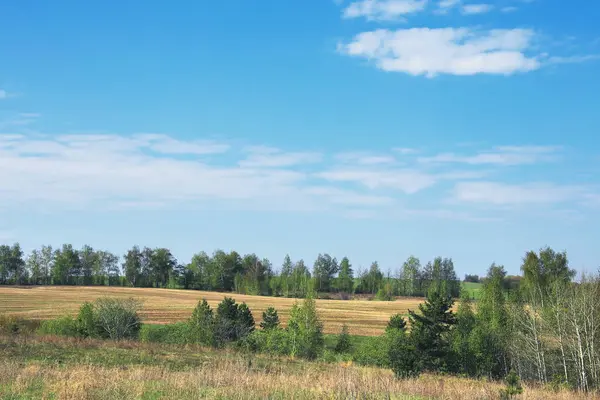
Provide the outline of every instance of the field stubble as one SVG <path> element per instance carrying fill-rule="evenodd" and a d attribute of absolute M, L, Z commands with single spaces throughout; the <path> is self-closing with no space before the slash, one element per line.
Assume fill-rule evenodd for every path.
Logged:
<path fill-rule="evenodd" d="M 38 287 L 0 287 L 0 314 L 5 313 L 28 319 L 50 319 L 66 314 L 75 315 L 80 305 L 86 301 L 92 301 L 103 296 L 124 298 L 133 297 L 143 302 L 143 308 L 140 313 L 144 323 L 163 324 L 186 320 L 199 300 L 205 297 L 213 309 L 226 296 L 232 297 L 238 302 L 246 302 L 252 311 L 257 324 L 261 321 L 262 311 L 271 306 L 276 308 L 284 325 L 289 316 L 289 311 L 295 302 L 301 300 L 273 297 L 241 295 L 237 294 L 199 291 L 144 288 L 56 286 L 42 286 Z M 382 334 L 391 315 L 398 313 L 406 315 L 409 309 L 416 310 L 423 299 L 417 298 L 402 298 L 391 302 L 360 300 L 317 300 L 317 309 L 324 324 L 324 333 L 338 333 L 344 323 L 348 325 L 351 334 L 369 336 Z"/>

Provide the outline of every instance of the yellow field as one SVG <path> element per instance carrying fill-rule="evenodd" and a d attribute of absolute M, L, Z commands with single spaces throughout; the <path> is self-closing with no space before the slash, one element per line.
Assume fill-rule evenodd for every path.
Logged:
<path fill-rule="evenodd" d="M 246 302 L 252 312 L 257 323 L 261 321 L 262 311 L 271 306 L 276 308 L 283 322 L 287 321 L 289 311 L 296 299 L 241 295 L 235 294 L 186 290 L 155 289 L 147 288 L 45 286 L 37 287 L 19 288 L 0 286 L 0 312 L 16 315 L 29 319 L 48 319 L 67 314 L 74 315 L 83 301 L 92 301 L 101 296 L 122 297 L 133 297 L 143 302 L 142 318 L 146 322 L 160 324 L 186 320 L 199 300 L 205 298 L 213 308 L 226 296 L 231 296 L 238 302 Z M 408 309 L 416 310 L 422 299 L 416 298 L 403 298 L 392 302 L 357 300 L 317 300 L 317 308 L 326 333 L 338 333 L 345 322 L 348 326 L 351 334 L 360 335 L 377 335 L 382 333 L 390 316 L 396 313 L 407 314 Z"/>

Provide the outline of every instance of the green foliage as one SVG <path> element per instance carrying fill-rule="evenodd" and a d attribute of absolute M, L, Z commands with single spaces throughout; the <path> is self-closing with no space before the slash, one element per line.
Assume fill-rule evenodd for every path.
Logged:
<path fill-rule="evenodd" d="M 514 370 L 511 370 L 505 379 L 506 387 L 500 391 L 500 395 L 502 399 L 512 399 L 517 395 L 522 393 L 523 391 L 519 377 Z"/>
<path fill-rule="evenodd" d="M 409 317 L 411 325 L 411 331 L 410 338 L 423 369 L 429 371 L 443 371 L 447 370 L 447 363 L 450 352 L 449 339 L 448 335 L 452 326 L 456 323 L 456 319 L 452 311 L 452 307 L 454 302 L 451 296 L 444 293 L 436 288 L 432 288 L 429 292 L 425 302 L 419 305 L 420 314 L 409 310 Z"/>
<path fill-rule="evenodd" d="M 388 350 L 389 364 L 396 377 L 400 379 L 414 377 L 419 375 L 422 367 L 417 350 L 410 337 L 405 334 L 404 332 L 396 330 L 396 333 L 389 335 L 389 345 Z"/>
<path fill-rule="evenodd" d="M 338 353 L 347 353 L 351 350 L 352 346 L 349 333 L 348 328 L 346 324 L 344 324 L 338 337 L 338 339 L 335 348 L 335 352 Z"/>
<path fill-rule="evenodd" d="M 372 337 L 365 337 L 357 343 L 355 345 L 353 349 L 353 361 L 360 365 L 364 365 L 382 367 L 389 367 L 389 356 L 388 352 L 389 348 L 389 339 L 385 336 L 374 336 Z"/>
<path fill-rule="evenodd" d="M 404 332 L 406 329 L 406 321 L 402 315 L 400 314 L 396 314 L 391 316 L 386 327 L 386 332 L 389 332 L 393 330 L 396 330 Z"/>
<path fill-rule="evenodd" d="M 251 312 L 244 302 L 240 305 L 236 304 L 235 300 L 229 297 L 225 297 L 223 301 L 218 305 L 216 314 L 214 327 L 215 339 L 217 345 L 222 345 L 228 342 L 232 342 L 237 340 L 242 339 L 254 331 L 255 322 Z"/>
<path fill-rule="evenodd" d="M 278 328 L 280 323 L 278 314 L 276 309 L 270 306 L 267 310 L 263 311 L 262 317 L 262 321 L 259 326 L 264 330 L 268 330 Z"/>
<path fill-rule="evenodd" d="M 324 345 L 323 330 L 323 326 L 317 315 L 315 299 L 312 297 L 307 297 L 303 302 L 302 307 L 295 303 L 291 310 L 287 329 L 291 336 L 292 346 L 292 355 L 312 359 L 317 358 L 323 350 Z"/>
<path fill-rule="evenodd" d="M 392 301 L 394 300 L 393 289 L 390 283 L 388 282 L 383 285 L 383 286 L 379 288 L 376 295 L 376 299 L 380 301 Z"/>
<path fill-rule="evenodd" d="M 100 335 L 98 326 L 96 318 L 94 314 L 94 307 L 92 303 L 86 302 L 80 306 L 80 308 L 78 315 L 76 319 L 76 323 L 78 335 L 84 337 L 96 337 Z"/>
<path fill-rule="evenodd" d="M 104 297 L 96 300 L 94 304 L 94 315 L 100 336 L 108 339 L 116 340 L 136 338 L 141 327 L 141 322 L 138 314 L 141 304 L 132 298 L 126 299 L 121 299 Z"/>
<path fill-rule="evenodd" d="M 74 337 L 79 337 L 79 332 L 76 320 L 69 316 L 64 316 L 59 318 L 43 321 L 38 329 L 38 333 L 45 335 L 52 335 Z"/>
<path fill-rule="evenodd" d="M 139 333 L 139 340 L 142 342 L 162 343 L 171 344 L 181 344 L 198 343 L 198 338 L 195 334 L 194 328 L 189 323 L 183 322 L 179 322 L 177 323 L 161 325 L 143 324 Z"/>
<path fill-rule="evenodd" d="M 206 300 L 205 298 L 201 301 L 199 301 L 192 314 L 188 322 L 191 330 L 190 334 L 193 335 L 192 342 L 199 343 L 205 345 L 215 345 L 215 322 L 212 310 Z"/>

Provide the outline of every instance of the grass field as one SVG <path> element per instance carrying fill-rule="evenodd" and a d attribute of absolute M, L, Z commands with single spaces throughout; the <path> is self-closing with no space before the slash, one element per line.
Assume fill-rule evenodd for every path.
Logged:
<path fill-rule="evenodd" d="M 128 342 L 112 342 L 51 337 L 0 337 L 0 399 L 196 399 L 200 398 L 235 399 L 399 399 L 411 400 L 432 399 L 498 399 L 502 383 L 425 374 L 416 379 L 396 380 L 388 369 L 360 367 L 346 363 L 328 364 L 253 354 L 250 356 L 230 351 L 216 351 L 193 346 L 184 347 Z M 526 386 L 521 399 L 533 400 L 550 399 L 593 399 L 597 397 L 567 391 L 553 392 L 547 389 Z"/>
<path fill-rule="evenodd" d="M 295 299 L 255 296 L 186 290 L 153 289 L 149 288 L 50 286 L 19 288 L 0 286 L 0 313 L 12 314 L 28 319 L 50 319 L 67 313 L 74 315 L 83 301 L 92 301 L 100 296 L 122 297 L 133 297 L 143 302 L 143 308 L 140 314 L 145 322 L 160 324 L 186 320 L 200 299 L 205 298 L 213 308 L 226 296 L 231 296 L 239 302 L 246 302 L 252 311 L 256 322 L 260 322 L 263 311 L 270 306 L 277 308 L 281 319 L 285 324 Z M 346 323 L 352 335 L 378 335 L 382 333 L 391 315 L 396 313 L 407 314 L 409 309 L 416 310 L 422 298 L 402 298 L 392 302 L 360 300 L 317 300 L 317 308 L 324 325 L 324 333 L 339 333 L 342 324 Z"/>
<path fill-rule="evenodd" d="M 479 299 L 480 297 L 480 293 L 482 285 L 481 283 L 466 282 L 462 282 L 461 284 L 462 288 L 468 292 L 470 297 L 475 300 Z"/>

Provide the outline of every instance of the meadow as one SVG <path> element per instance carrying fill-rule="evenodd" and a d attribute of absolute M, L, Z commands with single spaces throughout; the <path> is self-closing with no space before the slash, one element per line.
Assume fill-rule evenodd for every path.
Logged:
<path fill-rule="evenodd" d="M 409 400 L 432 399 L 498 399 L 503 383 L 457 377 L 424 374 L 414 379 L 397 380 L 388 369 L 357 366 L 347 362 L 325 363 L 223 350 L 217 351 L 196 346 L 173 346 L 132 342 L 114 342 L 86 339 L 61 338 L 50 336 L 0 336 L 0 399 L 185 399 L 208 398 L 231 399 L 404 399 Z M 552 399 L 595 399 L 594 395 L 525 385 L 521 399 L 531 400 Z"/>
<path fill-rule="evenodd" d="M 276 308 L 284 325 L 289 316 L 289 311 L 296 299 L 261 296 L 252 296 L 227 293 L 185 290 L 142 288 L 61 286 L 13 287 L 0 285 L 0 314 L 4 313 L 21 317 L 30 320 L 42 320 L 54 318 L 67 314 L 75 315 L 81 304 L 86 301 L 92 301 L 103 296 L 122 298 L 132 297 L 144 302 L 140 314 L 144 322 L 150 324 L 164 324 L 187 320 L 200 299 L 205 298 L 213 309 L 226 296 L 233 297 L 238 303 L 245 302 L 252 311 L 257 324 L 264 310 L 271 306 Z M 371 336 L 381 335 L 391 315 L 398 313 L 407 315 L 409 309 L 416 310 L 423 298 L 400 298 L 394 301 L 344 300 L 317 300 L 317 310 L 324 325 L 324 333 L 339 333 L 342 325 L 346 323 L 352 335 Z"/>

